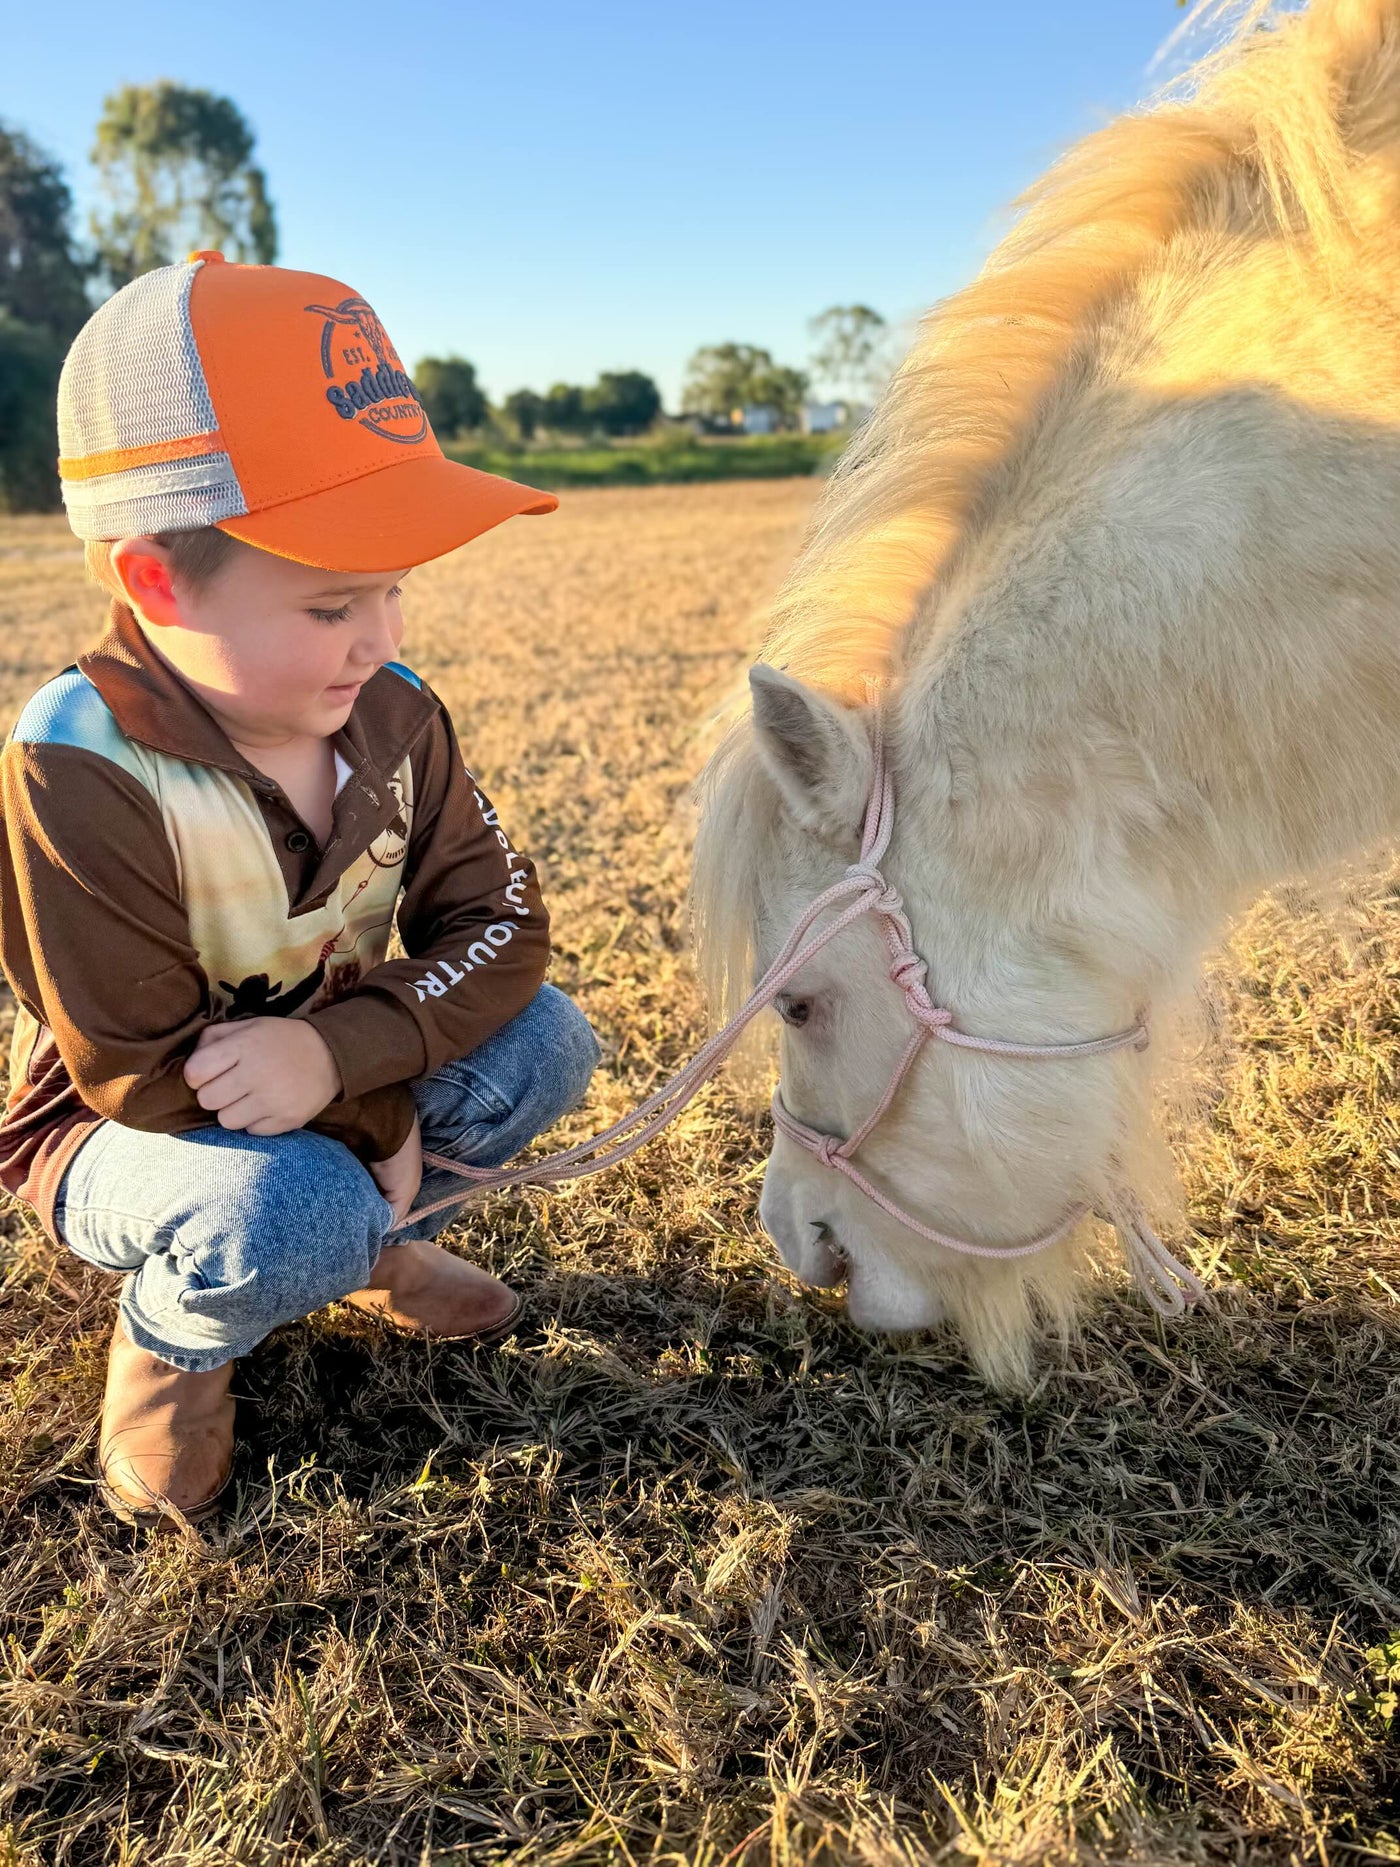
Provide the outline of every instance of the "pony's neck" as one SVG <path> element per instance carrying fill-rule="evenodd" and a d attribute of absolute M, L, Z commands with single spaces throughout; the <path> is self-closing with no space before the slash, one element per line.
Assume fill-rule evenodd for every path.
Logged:
<path fill-rule="evenodd" d="M 926 869 L 925 914 L 934 916 L 953 1007 L 1031 1038 L 1092 1035 L 1130 1021 L 1137 1004 L 1177 993 L 1229 914 L 1266 887 L 1400 833 L 1400 594 L 1400 444 L 1384 427 L 1306 412 L 1273 390 L 1241 390 L 1162 408 L 1135 396 L 1091 411 L 1090 426 L 1115 438 L 1096 471 L 1067 423 L 1065 459 L 1042 453 L 1040 484 L 1076 487 L 1072 501 L 1010 497 L 1001 523 L 970 545 L 910 636 L 895 733 L 901 799 L 898 862 Z"/>

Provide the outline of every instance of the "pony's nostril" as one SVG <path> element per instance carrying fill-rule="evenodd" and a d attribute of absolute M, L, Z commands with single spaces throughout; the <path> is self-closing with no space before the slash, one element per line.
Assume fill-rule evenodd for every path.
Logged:
<path fill-rule="evenodd" d="M 817 1239 L 825 1258 L 824 1274 L 821 1280 L 823 1287 L 835 1287 L 845 1282 L 849 1272 L 849 1258 L 826 1222 L 813 1222 L 813 1228 L 817 1235 Z"/>

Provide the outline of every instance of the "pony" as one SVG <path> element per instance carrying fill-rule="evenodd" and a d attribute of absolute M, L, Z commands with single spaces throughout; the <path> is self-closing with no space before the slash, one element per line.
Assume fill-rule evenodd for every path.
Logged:
<path fill-rule="evenodd" d="M 931 310 L 879 404 L 836 466 L 773 608 L 749 696 L 703 773 L 691 896 L 699 965 L 718 1018 L 741 1001 L 809 903 L 857 860 L 879 722 L 896 811 L 882 876 L 902 901 L 933 1004 L 971 1036 L 1067 1046 L 1172 1016 L 1229 916 L 1279 881 L 1324 870 L 1400 831 L 1400 0 L 1317 0 L 1304 12 L 1250 5 L 1222 43 L 1151 107 L 1116 120 L 1067 153 L 1020 203 L 1020 215 L 973 283 Z M 845 1284 L 848 1316 L 866 1330 L 912 1330 L 951 1320 L 990 1382 L 1026 1381 L 1039 1327 L 1072 1324 L 1093 1234 L 1066 1214 L 1178 1211 L 1170 1153 L 1155 1124 L 1151 1054 L 1127 1046 L 1087 1057 L 1026 1059 L 926 1042 L 880 1122 L 861 1135 L 904 1056 L 911 1024 L 875 915 L 865 914 L 810 959 L 777 998 L 781 1100 L 796 1126 L 859 1142 L 861 1172 L 902 1207 L 897 1217 L 777 1126 L 759 1211 L 787 1266 L 813 1286 Z M 928 1230 L 968 1242 L 982 1257 L 929 1241 Z"/>

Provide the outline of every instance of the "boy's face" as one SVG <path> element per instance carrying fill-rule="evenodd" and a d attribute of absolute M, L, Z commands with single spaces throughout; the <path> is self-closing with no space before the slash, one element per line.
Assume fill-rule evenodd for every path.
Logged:
<path fill-rule="evenodd" d="M 405 572 L 368 574 L 327 571 L 286 560 L 247 546 L 235 547 L 210 581 L 193 587 L 171 571 L 168 555 L 156 540 L 126 539 L 112 548 L 112 566 L 157 649 L 212 712 L 232 739 L 246 745 L 273 746 L 306 736 L 325 738 L 345 725 L 361 686 L 399 650 L 404 627 L 399 602 Z"/>

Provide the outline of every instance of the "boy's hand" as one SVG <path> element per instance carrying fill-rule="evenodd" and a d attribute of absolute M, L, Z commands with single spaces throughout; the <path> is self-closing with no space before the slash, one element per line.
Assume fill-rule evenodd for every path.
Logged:
<path fill-rule="evenodd" d="M 220 1126 L 259 1135 L 275 1135 L 303 1127 L 341 1093 L 340 1075 L 329 1048 L 312 1024 L 291 1017 L 249 1019 L 208 1025 L 202 1033 L 182 1072 L 202 1108 L 216 1113 Z"/>
<path fill-rule="evenodd" d="M 420 1187 L 423 1167 L 421 1129 L 416 1114 L 409 1135 L 396 1153 L 387 1160 L 371 1164 L 370 1171 L 384 1197 L 393 1207 L 396 1224 L 407 1216 Z"/>

